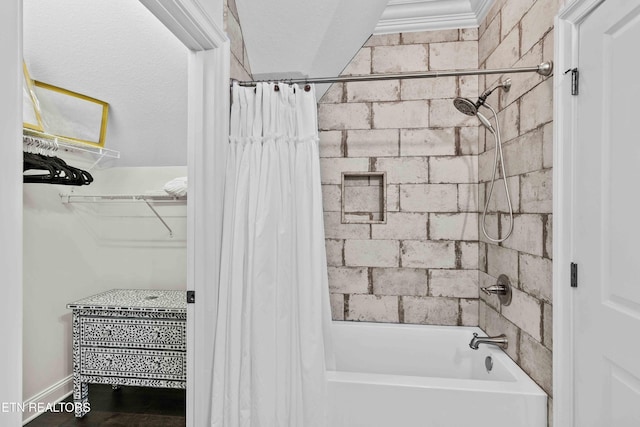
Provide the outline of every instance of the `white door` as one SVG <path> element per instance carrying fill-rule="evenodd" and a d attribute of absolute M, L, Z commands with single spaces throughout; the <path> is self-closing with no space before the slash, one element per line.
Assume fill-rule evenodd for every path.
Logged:
<path fill-rule="evenodd" d="M 575 290 L 574 345 L 575 353 L 575 427 L 640 427 L 640 0 L 606 0 L 579 25 L 579 94 L 576 99 L 578 122 L 577 137 L 574 154 L 573 246 L 574 260 L 578 265 L 578 286 Z"/>

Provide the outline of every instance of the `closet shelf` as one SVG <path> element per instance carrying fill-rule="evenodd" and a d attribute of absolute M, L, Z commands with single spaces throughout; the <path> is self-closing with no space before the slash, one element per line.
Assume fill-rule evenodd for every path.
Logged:
<path fill-rule="evenodd" d="M 159 194 L 104 194 L 100 195 L 78 194 L 59 194 L 63 203 L 90 203 L 113 202 L 133 202 L 140 201 L 144 202 L 168 231 L 170 237 L 173 237 L 173 232 L 171 228 L 153 206 L 153 204 L 160 203 L 168 203 L 185 202 L 188 196 L 178 196 Z"/>
<path fill-rule="evenodd" d="M 106 157 L 120 159 L 120 152 L 115 150 L 108 149 L 79 142 L 72 139 L 66 138 L 27 128 L 23 128 L 23 143 L 26 145 L 36 141 L 35 147 L 51 151 L 61 150 L 71 152 L 86 152 L 99 156 L 90 169 L 94 167 L 99 161 Z"/>
<path fill-rule="evenodd" d="M 167 194 L 85 194 L 70 194 L 60 194 L 63 203 L 87 203 L 98 202 L 121 201 L 139 201 L 162 202 L 167 202 L 186 201 L 188 196 L 175 196 Z"/>

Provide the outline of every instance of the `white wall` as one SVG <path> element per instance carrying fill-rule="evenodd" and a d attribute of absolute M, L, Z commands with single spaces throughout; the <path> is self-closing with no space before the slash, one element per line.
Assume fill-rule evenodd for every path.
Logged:
<path fill-rule="evenodd" d="M 121 166 L 163 166 L 186 165 L 187 105 L 187 48 L 137 0 L 30 0 L 24 2 L 24 56 L 33 78 L 103 100 L 110 104 L 106 147 L 121 151 L 123 157 L 116 163 Z"/>
<path fill-rule="evenodd" d="M 155 206 L 175 232 L 173 238 L 143 202 L 125 203 L 116 202 L 63 204 L 58 194 L 71 191 L 72 187 L 36 184 L 24 184 L 24 312 L 23 349 L 24 357 L 23 398 L 27 400 L 72 374 L 71 331 L 71 311 L 65 308 L 67 303 L 111 288 L 186 289 L 186 203 Z M 89 186 L 76 188 L 74 193 L 109 194 L 131 194 L 162 190 L 163 185 L 173 178 L 186 175 L 186 167 L 118 167 L 92 172 L 95 182 Z M 82 165 L 82 160 L 65 155 L 66 162 L 73 165 Z"/>
<path fill-rule="evenodd" d="M 20 0 L 10 0 L 0 2 L 0 30 L 1 34 L 0 53 L 0 117 L 0 234 L 0 269 L 2 276 L 0 287 L 0 332 L 2 340 L 2 351 L 0 351 L 0 403 L 21 402 L 22 355 L 21 351 L 22 303 L 22 267 L 21 263 L 22 255 L 22 192 L 19 178 L 21 174 L 21 147 L 18 143 L 21 123 L 20 92 L 21 71 L 20 67 L 21 43 L 22 5 Z M 18 412 L 0 412 L 0 426 L 18 426 L 22 415 Z"/>

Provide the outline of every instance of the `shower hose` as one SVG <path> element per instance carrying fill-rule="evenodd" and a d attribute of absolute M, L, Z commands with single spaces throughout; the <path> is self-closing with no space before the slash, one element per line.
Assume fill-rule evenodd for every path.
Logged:
<path fill-rule="evenodd" d="M 496 146 L 495 153 L 493 173 L 489 190 L 487 197 L 485 201 L 481 224 L 482 231 L 486 238 L 492 242 L 497 243 L 505 241 L 511 234 L 513 230 L 513 211 L 512 204 L 506 178 L 505 165 L 502 147 L 502 143 L 500 133 L 500 127 L 498 117 L 496 111 L 490 105 L 485 103 L 483 106 L 489 109 L 493 114 L 496 124 L 495 130 L 490 128 L 488 128 L 494 137 Z M 508 230 L 504 236 L 500 238 L 499 236 L 495 238 L 489 235 L 486 229 L 486 217 L 489 205 L 492 196 L 497 172 L 500 165 L 509 213 L 509 226 Z"/>

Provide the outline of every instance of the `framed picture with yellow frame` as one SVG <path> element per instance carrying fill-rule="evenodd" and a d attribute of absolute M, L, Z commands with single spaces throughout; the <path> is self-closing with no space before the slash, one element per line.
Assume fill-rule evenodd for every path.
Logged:
<path fill-rule="evenodd" d="M 24 128 L 42 132 L 76 142 L 100 147 L 104 147 L 107 129 L 109 105 L 108 103 L 86 95 L 36 80 L 32 80 L 25 63 L 24 67 L 23 124 Z"/>
<path fill-rule="evenodd" d="M 34 85 L 28 71 L 26 63 L 23 62 L 23 127 L 26 129 L 35 130 L 40 132 L 44 132 L 39 108 L 35 96 Z"/>

